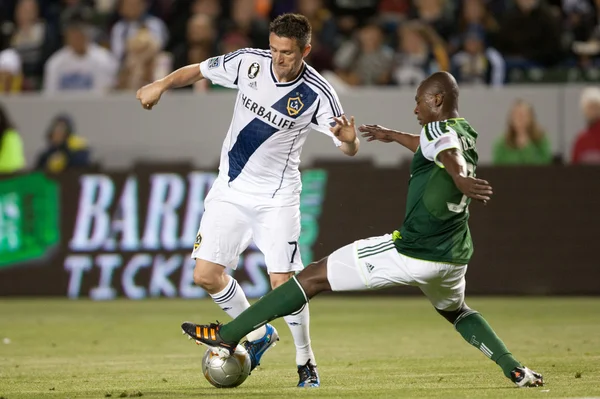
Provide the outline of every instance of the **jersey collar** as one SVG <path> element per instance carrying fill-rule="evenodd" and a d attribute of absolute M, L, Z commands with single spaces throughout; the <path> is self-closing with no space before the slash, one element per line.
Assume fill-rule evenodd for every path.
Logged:
<path fill-rule="evenodd" d="M 293 85 L 299 81 L 303 76 L 307 68 L 306 64 L 304 61 L 303 63 L 301 72 L 298 74 L 297 78 L 290 82 L 284 82 L 282 83 L 278 82 L 273 70 L 273 64 L 271 59 L 270 66 L 270 72 L 274 83 L 279 87 L 285 87 Z"/>

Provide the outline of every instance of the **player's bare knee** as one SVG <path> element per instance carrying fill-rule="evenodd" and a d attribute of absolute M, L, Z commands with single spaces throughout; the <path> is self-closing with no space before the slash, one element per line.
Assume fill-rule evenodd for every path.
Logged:
<path fill-rule="evenodd" d="M 288 281 L 289 279 L 293 277 L 294 273 L 295 272 L 288 272 L 286 273 L 273 273 L 269 274 L 269 275 L 271 286 L 274 289 Z"/>
<path fill-rule="evenodd" d="M 442 310 L 435 308 L 438 313 L 452 324 L 456 324 L 456 321 L 468 314 L 475 313 L 475 311 L 468 307 L 464 301 L 459 308 L 455 310 Z"/>
<path fill-rule="evenodd" d="M 220 291 L 225 288 L 229 280 L 224 267 L 213 263 L 197 259 L 193 275 L 194 283 L 212 294 Z"/>
<path fill-rule="evenodd" d="M 327 278 L 327 257 L 310 264 L 296 276 L 298 281 L 304 290 L 308 298 L 311 298 L 321 292 L 326 291 L 330 291 L 331 287 Z"/>

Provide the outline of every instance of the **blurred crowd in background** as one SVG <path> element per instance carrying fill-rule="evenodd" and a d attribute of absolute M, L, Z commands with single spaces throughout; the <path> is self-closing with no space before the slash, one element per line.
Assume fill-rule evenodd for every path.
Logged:
<path fill-rule="evenodd" d="M 498 86 L 523 82 L 597 82 L 600 78 L 600 0 L 0 0 L 0 93 L 42 92 L 45 96 L 71 92 L 100 94 L 120 90 L 134 90 L 183 66 L 246 47 L 268 48 L 269 21 L 284 12 L 297 12 L 307 16 L 313 27 L 312 50 L 307 60 L 337 88 L 360 86 L 414 87 L 430 73 L 441 70 L 452 71 L 461 85 L 481 85 Z M 533 105 L 518 99 L 507 113 L 507 127 L 493 149 L 495 164 L 548 164 L 553 158 L 544 127 L 537 122 Z M 58 115 L 49 124 L 46 149 L 41 150 L 36 165 L 28 166 L 53 172 L 89 164 L 90 153 L 84 140 L 77 135 L 70 115 Z M 600 163 L 600 89 L 590 87 L 583 92 L 580 106 L 587 123 L 571 151 L 571 163 Z M 9 117 L 0 107 L 0 174 L 25 168 L 22 145 Z M 183 90 L 211 91 L 220 89 L 204 80 Z"/>
<path fill-rule="evenodd" d="M 0 0 L 2 44 L 0 58 L 0 89 L 6 92 L 42 90 L 49 93 L 70 90 L 97 91 L 135 89 L 182 66 L 245 47 L 268 48 L 268 28 L 270 19 L 284 12 L 298 12 L 308 17 L 314 29 L 312 40 L 313 49 L 308 60 L 319 71 L 329 73 L 329 78 L 349 86 L 413 86 L 433 71 L 444 70 L 452 71 L 462 83 L 497 85 L 526 80 L 597 80 L 600 75 L 600 0 L 226 0 Z M 196 86 L 198 90 L 212 89 L 205 82 Z"/>

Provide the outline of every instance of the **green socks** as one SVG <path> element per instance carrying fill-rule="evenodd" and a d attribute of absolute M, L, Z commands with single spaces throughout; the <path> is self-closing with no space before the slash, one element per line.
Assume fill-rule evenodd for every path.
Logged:
<path fill-rule="evenodd" d="M 228 342 L 234 341 L 238 342 L 250 332 L 274 319 L 285 316 L 299 310 L 302 306 L 308 302 L 304 292 L 294 276 L 287 282 L 268 293 L 229 323 L 222 326 L 220 332 L 222 339 Z"/>
<path fill-rule="evenodd" d="M 478 313 L 473 311 L 473 313 L 466 313 L 464 317 L 459 317 L 454 324 L 456 329 L 466 341 L 483 352 L 488 357 L 497 363 L 502 369 L 506 377 L 511 378 L 510 372 L 516 367 L 521 367 L 521 365 L 512 355 L 484 318 Z"/>
<path fill-rule="evenodd" d="M 220 332 L 222 339 L 228 342 L 238 342 L 250 332 L 274 319 L 288 315 L 298 310 L 308 302 L 303 290 L 295 277 L 279 287 L 271 291 L 229 323 L 222 326 Z M 456 329 L 467 342 L 477 348 L 501 367 L 506 377 L 510 378 L 512 369 L 522 366 L 512 355 L 484 318 L 478 312 L 473 311 L 462 314 L 454 323 Z"/>

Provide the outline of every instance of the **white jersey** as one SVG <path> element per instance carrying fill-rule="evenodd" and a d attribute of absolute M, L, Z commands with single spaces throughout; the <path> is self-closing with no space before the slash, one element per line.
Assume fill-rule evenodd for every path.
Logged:
<path fill-rule="evenodd" d="M 222 150 L 219 169 L 219 179 L 235 190 L 268 197 L 298 195 L 302 189 L 299 169 L 301 149 L 311 128 L 330 136 L 337 147 L 342 144 L 328 129 L 334 124 L 333 117 L 341 116 L 343 111 L 335 91 L 313 68 L 305 63 L 299 76 L 292 82 L 279 83 L 273 71 L 270 51 L 247 48 L 206 60 L 200 64 L 201 74 L 216 84 L 238 90 L 233 116 Z"/>
<path fill-rule="evenodd" d="M 109 51 L 91 42 L 88 47 L 86 54 L 82 56 L 77 55 L 72 49 L 66 46 L 54 53 L 49 59 L 45 66 L 44 79 L 44 92 L 48 94 L 53 94 L 57 92 L 71 91 L 82 91 L 103 93 L 112 88 L 115 82 L 118 64 Z"/>

